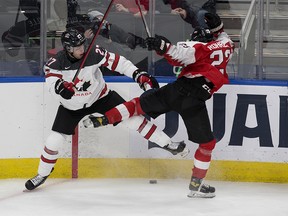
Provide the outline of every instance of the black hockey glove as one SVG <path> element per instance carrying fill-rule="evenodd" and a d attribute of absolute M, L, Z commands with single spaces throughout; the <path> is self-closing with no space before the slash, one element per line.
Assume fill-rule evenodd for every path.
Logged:
<path fill-rule="evenodd" d="M 58 79 L 55 84 L 55 90 L 56 94 L 60 94 L 60 96 L 64 97 L 62 98 L 69 100 L 67 99 L 71 99 L 75 92 L 73 88 L 73 83 L 70 83 L 61 79 Z"/>
<path fill-rule="evenodd" d="M 154 77 L 150 75 L 146 72 L 144 71 L 136 70 L 133 74 L 133 79 L 139 84 L 140 88 L 144 90 L 144 91 L 148 90 L 152 88 L 159 88 L 159 86 L 158 82 Z"/>
<path fill-rule="evenodd" d="M 126 40 L 126 42 L 129 48 L 134 49 L 135 49 L 137 45 L 138 45 L 143 48 L 147 48 L 146 44 L 144 39 L 129 32 L 128 35 L 129 35 Z"/>
<path fill-rule="evenodd" d="M 160 55 L 164 55 L 166 52 L 168 47 L 171 42 L 166 38 L 162 36 L 156 35 L 154 36 L 156 37 L 148 37 L 145 41 L 149 51 L 154 50 Z"/>

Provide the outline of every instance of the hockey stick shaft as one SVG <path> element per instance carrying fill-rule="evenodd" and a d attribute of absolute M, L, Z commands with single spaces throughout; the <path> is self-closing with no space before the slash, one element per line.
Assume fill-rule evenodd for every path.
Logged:
<path fill-rule="evenodd" d="M 140 13 L 141 18 L 143 22 L 146 32 L 148 37 L 151 37 L 151 34 L 147 24 L 146 20 L 144 16 L 141 8 L 140 1 L 139 0 L 135 0 L 136 3 Z"/>
<path fill-rule="evenodd" d="M 20 1 L 18 5 L 17 13 L 15 21 L 15 26 L 18 21 L 20 10 Z"/>
<path fill-rule="evenodd" d="M 111 0 L 105 13 L 96 32 L 93 37 L 91 42 L 90 43 L 84 56 L 78 69 L 73 78 L 72 82 L 75 83 L 75 81 L 84 65 L 87 58 L 93 46 L 96 39 L 99 34 L 103 24 L 105 20 L 108 15 L 109 12 L 112 7 L 114 0 Z"/>

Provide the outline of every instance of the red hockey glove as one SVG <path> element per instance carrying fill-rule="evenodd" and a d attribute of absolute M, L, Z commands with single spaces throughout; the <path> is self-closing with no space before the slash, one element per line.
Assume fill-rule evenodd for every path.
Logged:
<path fill-rule="evenodd" d="M 56 94 L 60 94 L 63 98 L 69 100 L 67 99 L 71 99 L 75 92 L 73 88 L 73 83 L 65 81 L 61 79 L 58 79 L 55 84 L 55 90 Z"/>
<path fill-rule="evenodd" d="M 162 36 L 156 35 L 154 36 L 156 37 L 148 37 L 145 41 L 147 45 L 149 51 L 154 50 L 160 55 L 164 55 L 166 52 L 168 48 L 169 44 L 171 44 L 171 42 L 166 38 Z"/>
<path fill-rule="evenodd" d="M 145 91 L 151 88 L 159 88 L 159 85 L 157 80 L 152 76 L 147 73 L 148 72 L 136 70 L 133 74 L 133 79 L 139 84 L 140 88 L 144 90 Z"/>

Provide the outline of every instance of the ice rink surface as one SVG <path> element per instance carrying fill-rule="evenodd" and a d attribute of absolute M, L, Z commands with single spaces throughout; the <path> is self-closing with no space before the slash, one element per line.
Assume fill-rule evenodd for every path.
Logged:
<path fill-rule="evenodd" d="M 231 182 L 209 181 L 206 182 L 216 187 L 216 197 L 211 199 L 203 199 L 187 198 L 189 180 L 185 179 L 163 180 L 159 179 L 157 184 L 149 184 L 149 179 L 51 179 L 47 180 L 44 184 L 34 191 L 30 192 L 23 192 L 25 179 L 10 179 L 0 180 L 0 216 L 52 216 L 83 216 L 169 216 L 259 216 L 288 216 L 288 184 L 256 183 L 245 183 Z"/>

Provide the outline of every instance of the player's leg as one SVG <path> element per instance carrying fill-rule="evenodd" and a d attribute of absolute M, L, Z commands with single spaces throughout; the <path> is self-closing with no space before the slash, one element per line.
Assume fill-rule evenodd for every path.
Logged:
<path fill-rule="evenodd" d="M 145 114 L 141 107 L 139 101 L 139 97 L 138 97 L 129 101 L 125 101 L 115 105 L 116 106 L 110 109 L 111 110 L 106 111 L 104 116 L 98 117 L 96 117 L 92 115 L 87 119 L 83 120 L 83 123 L 85 127 L 90 127 L 92 126 L 96 128 L 110 124 L 114 124 L 128 119 L 133 116 Z"/>
<path fill-rule="evenodd" d="M 177 142 L 173 142 L 167 134 L 166 134 L 162 131 L 158 129 L 156 125 L 149 121 L 143 116 L 134 116 L 121 122 L 120 124 L 125 126 L 129 128 L 130 129 L 138 131 L 144 138 L 152 142 L 157 144 L 164 149 L 168 151 L 174 155 L 180 155 L 181 157 L 185 157 L 189 154 L 189 150 L 184 142 L 185 141 Z"/>
<path fill-rule="evenodd" d="M 216 143 L 216 139 L 214 139 L 207 143 L 201 143 L 197 149 L 194 155 L 194 166 L 192 170 L 192 175 L 189 187 L 190 191 L 188 195 L 188 197 L 196 197 L 211 198 L 215 197 L 215 188 L 207 184 L 204 184 L 203 179 L 205 178 L 208 171 L 210 165 L 212 152 L 214 148 Z"/>
<path fill-rule="evenodd" d="M 123 120 L 127 119 L 136 114 L 135 110 L 136 106 L 139 106 L 139 98 L 136 98 L 126 102 L 118 93 L 114 91 L 110 91 L 108 95 L 101 99 L 97 101 L 89 108 L 90 110 L 91 115 L 84 119 L 83 122 L 84 127 L 95 127 L 95 128 L 103 126 L 110 124 L 116 124 L 122 121 Z M 99 113 L 104 115 L 105 116 L 98 117 L 94 116 L 93 113 Z M 144 113 L 143 110 L 139 115 Z"/>
<path fill-rule="evenodd" d="M 83 122 L 85 127 L 99 127 L 104 126 L 108 124 L 113 124 L 127 119 L 133 116 L 137 116 L 145 114 L 153 118 L 157 118 L 161 114 L 171 111 L 169 104 L 174 102 L 173 98 L 171 93 L 177 90 L 171 85 L 167 85 L 158 89 L 152 89 L 143 93 L 140 97 L 136 97 L 129 101 L 122 101 L 108 109 L 104 112 L 99 113 L 104 113 L 104 117 L 90 117 L 90 120 L 86 118 Z"/>
<path fill-rule="evenodd" d="M 199 105 L 197 109 L 191 109 L 189 112 L 181 114 L 188 133 L 188 137 L 192 142 L 199 143 L 199 145 L 194 155 L 194 166 L 192 172 L 191 181 L 189 185 L 190 193 L 189 191 L 188 197 L 196 197 L 211 198 L 215 196 L 215 188 L 209 185 L 203 183 L 203 179 L 205 178 L 209 168 L 213 149 L 214 149 L 216 142 L 211 131 L 210 123 L 206 107 L 203 101 L 202 107 L 198 104 Z"/>
<path fill-rule="evenodd" d="M 121 97 L 115 94 L 110 100 L 106 100 L 104 105 L 100 106 L 105 108 L 108 110 L 102 110 L 97 112 L 104 113 L 106 114 L 103 117 L 89 116 L 89 118 L 84 120 L 83 123 L 85 127 L 96 127 L 103 126 L 109 124 L 113 124 L 121 122 L 121 124 L 129 128 L 137 131 L 146 139 L 157 144 L 162 147 L 166 150 L 170 151 L 173 155 L 179 154 L 184 158 L 189 152 L 184 142 L 172 142 L 170 138 L 162 131 L 158 129 L 156 125 L 152 123 L 142 116 L 138 116 L 145 113 L 144 112 L 141 107 L 139 98 L 135 98 L 127 102 L 123 102 L 124 99 L 119 99 L 115 96 Z M 160 106 L 152 102 L 152 103 L 156 108 Z M 114 107 L 111 109 L 108 107 Z M 158 101 L 160 100 L 152 99 Z"/>
<path fill-rule="evenodd" d="M 25 184 L 25 186 L 28 190 L 32 190 L 44 183 L 50 174 L 52 172 L 58 158 L 59 153 L 58 153 L 60 148 L 63 144 L 65 140 L 65 136 L 63 134 L 56 132 L 52 131 L 48 137 L 46 141 L 46 143 L 41 155 L 39 164 L 38 169 L 38 174 L 32 178 L 28 180 Z"/>
<path fill-rule="evenodd" d="M 49 136 L 48 136 L 40 158 L 37 175 L 30 179 L 25 183 L 25 187 L 29 190 L 33 190 L 45 182 L 48 177 L 53 170 L 56 163 L 59 155 L 59 151 L 64 142 L 66 138 L 66 135 L 70 135 L 74 134 L 75 127 L 85 114 L 80 111 L 80 112 L 75 115 L 76 111 L 68 110 L 62 106 L 59 106 L 56 117 L 54 123 L 52 127 L 52 131 Z"/>

